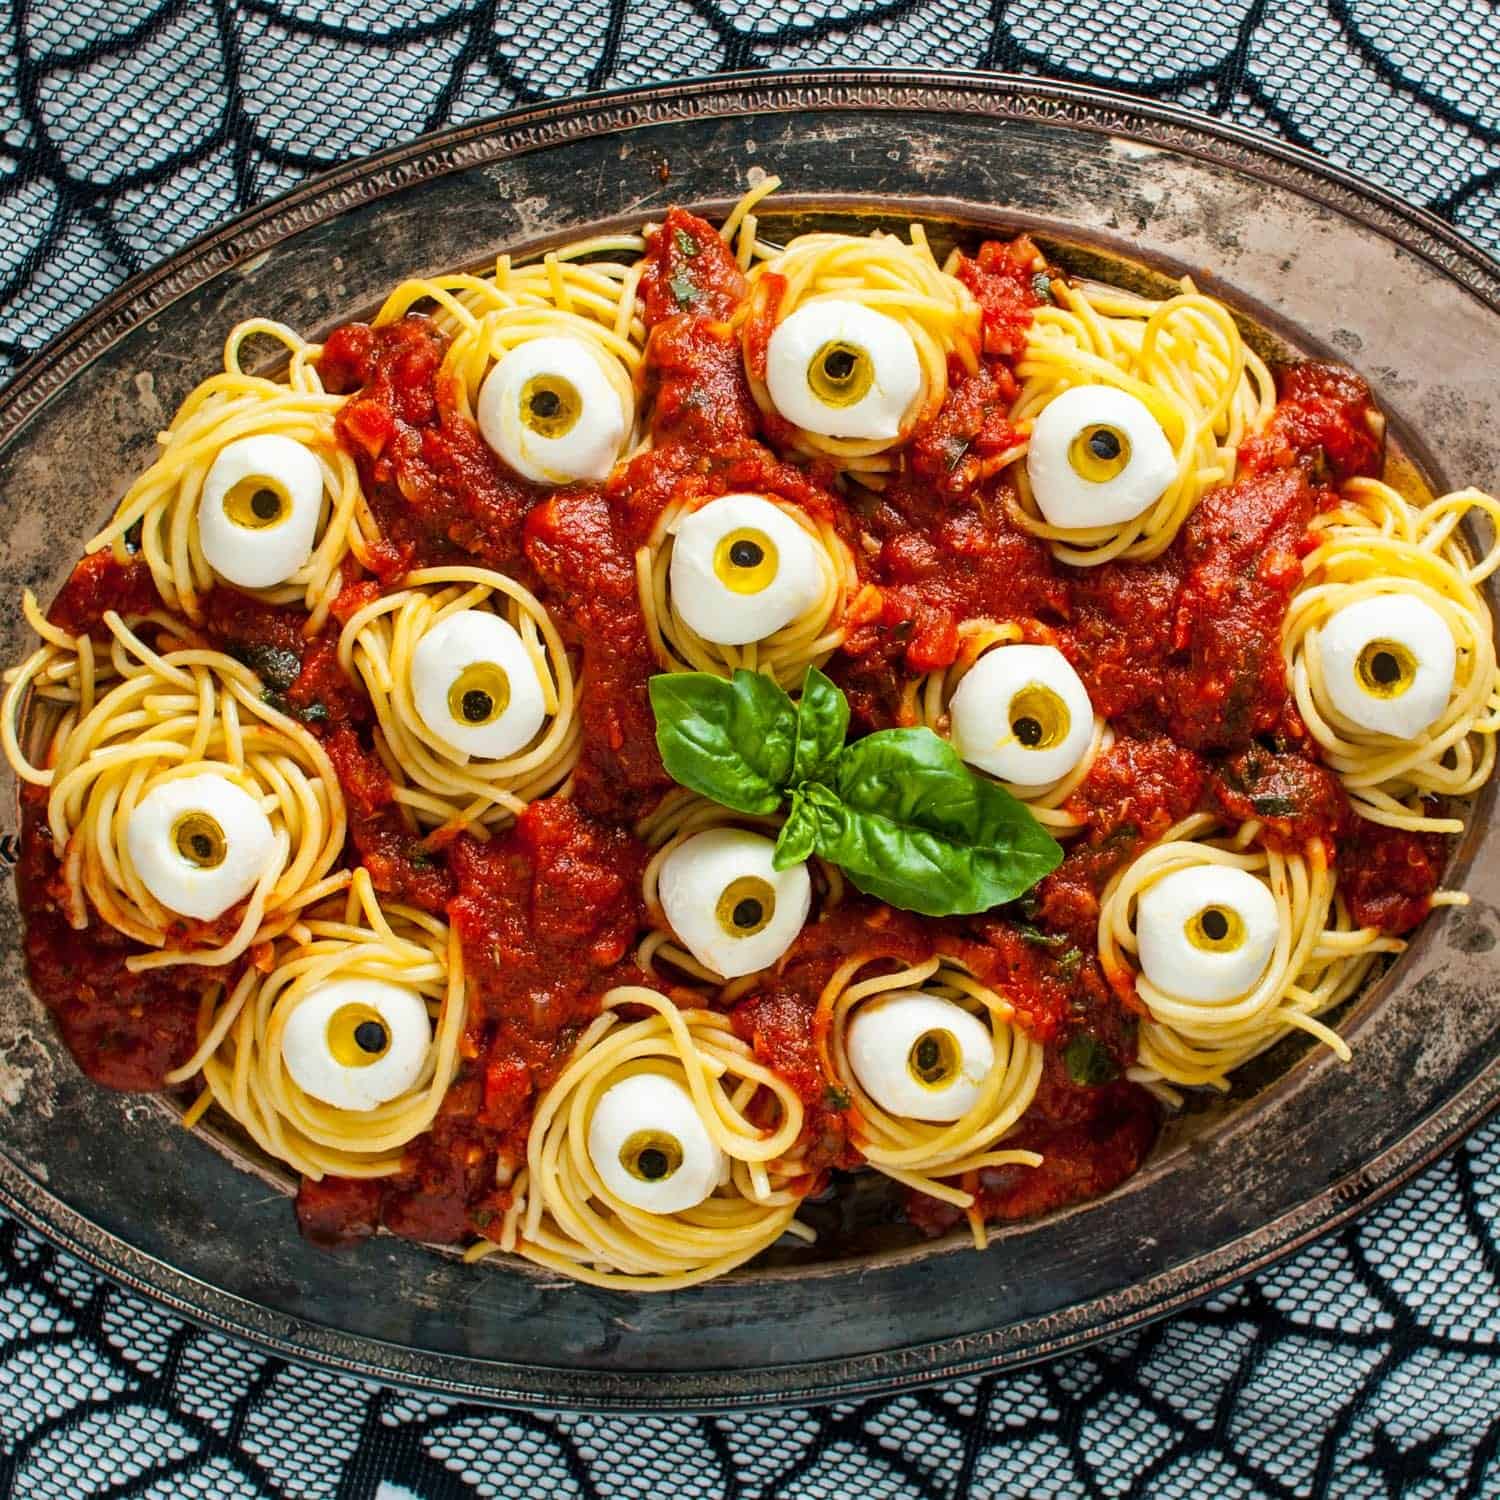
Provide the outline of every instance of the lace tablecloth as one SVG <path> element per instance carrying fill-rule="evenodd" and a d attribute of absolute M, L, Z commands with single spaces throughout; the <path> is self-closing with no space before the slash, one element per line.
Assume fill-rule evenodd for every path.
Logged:
<path fill-rule="evenodd" d="M 1230 1293 L 1147 1331 L 1020 1373 L 827 1410 L 706 1419 L 547 1417 L 448 1405 L 282 1364 L 183 1324 L 104 1282 L 0 1217 L 0 1495 L 433 1500 L 473 1496 L 879 1500 L 1068 1496 L 1500 1496 L 1500 1124 L 1494 1124 L 1356 1225 Z M 1112 84 L 1231 118 L 1314 149 L 1447 216 L 1492 250 L 1500 249 L 1500 12 L 1494 0 L 946 0 L 548 0 L 502 8 L 492 0 L 159 0 L 22 0 L 7 9 L 0 90 L 0 359 L 8 370 L 126 276 L 236 211 L 354 154 L 517 103 L 716 70 L 815 64 L 976 65 Z"/>

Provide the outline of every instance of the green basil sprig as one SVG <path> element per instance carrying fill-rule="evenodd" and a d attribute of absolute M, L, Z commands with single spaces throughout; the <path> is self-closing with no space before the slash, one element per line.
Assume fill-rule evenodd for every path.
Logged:
<path fill-rule="evenodd" d="M 740 670 L 730 680 L 700 672 L 653 676 L 649 685 L 662 761 L 676 782 L 738 812 L 766 815 L 791 802 L 776 847 L 775 864 L 782 869 L 815 853 L 841 868 L 859 889 L 894 906 L 934 916 L 979 913 L 1018 897 L 1059 865 L 1063 851 L 1023 804 L 997 784 L 974 774 L 947 743 L 926 728 L 885 730 L 846 744 L 850 708 L 842 692 L 820 670 L 809 667 L 798 703 L 765 675 Z"/>

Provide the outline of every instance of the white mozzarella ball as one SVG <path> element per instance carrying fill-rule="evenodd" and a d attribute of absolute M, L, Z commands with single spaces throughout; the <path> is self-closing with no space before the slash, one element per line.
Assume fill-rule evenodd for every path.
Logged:
<path fill-rule="evenodd" d="M 1447 708 L 1456 675 L 1456 647 L 1451 630 L 1440 614 L 1422 600 L 1410 594 L 1392 593 L 1357 601 L 1336 611 L 1319 630 L 1319 650 L 1326 689 L 1335 711 L 1363 729 L 1402 739 L 1412 739 L 1435 723 Z"/>
<path fill-rule="evenodd" d="M 312 551 L 323 502 L 323 474 L 317 458 L 304 444 L 278 434 L 262 434 L 233 441 L 221 450 L 204 478 L 197 515 L 199 541 L 206 561 L 224 580 L 244 588 L 265 588 L 287 581 L 307 560 Z"/>
<path fill-rule="evenodd" d="M 823 299 L 804 304 L 775 327 L 768 344 L 767 386 L 773 406 L 782 418 L 811 433 L 843 439 L 886 440 L 897 438 L 921 389 L 921 365 L 912 336 L 895 320 L 860 303 L 841 299 Z"/>
<path fill-rule="evenodd" d="M 658 894 L 667 922 L 697 960 L 724 978 L 735 978 L 767 968 L 784 954 L 806 923 L 811 903 L 811 881 L 805 862 L 777 871 L 773 865 L 774 841 L 746 829 L 727 827 L 710 829 L 686 839 L 664 858 L 659 876 Z"/>
<path fill-rule="evenodd" d="M 367 1112 L 410 1090 L 421 1076 L 432 1042 L 432 1027 L 425 1000 L 418 990 L 390 981 L 348 977 L 315 986 L 304 995 L 288 1019 L 281 1036 L 282 1057 L 289 1074 L 305 1094 L 341 1110 Z"/>
<path fill-rule="evenodd" d="M 1150 983 L 1167 995 L 1187 1001 L 1219 1002 L 1249 994 L 1264 973 L 1280 937 L 1276 901 L 1266 884 L 1248 872 L 1233 867 L 1202 865 L 1175 870 L 1146 889 L 1138 899 L 1135 928 L 1141 969 Z"/>
<path fill-rule="evenodd" d="M 1093 736 L 1093 706 L 1084 685 L 1067 659 L 1055 647 L 1020 644 L 997 646 L 983 654 L 960 683 L 949 704 L 951 740 L 964 761 L 1020 788 L 1038 788 L 1060 779 L 1074 769 L 1086 753 Z"/>
<path fill-rule="evenodd" d="M 461 753 L 481 759 L 500 759 L 522 749 L 536 736 L 546 719 L 542 682 L 518 632 L 506 621 L 489 611 L 465 610 L 446 616 L 420 638 L 413 652 L 410 671 L 412 692 L 417 712 L 430 732 Z"/>
<path fill-rule="evenodd" d="M 686 1086 L 676 1079 L 656 1072 L 640 1072 L 612 1084 L 598 1097 L 589 1124 L 587 1144 L 590 1160 L 603 1183 L 616 1196 L 634 1208 L 656 1214 L 670 1214 L 691 1209 L 708 1197 L 726 1176 L 726 1157 L 705 1128 Z"/>
<path fill-rule="evenodd" d="M 825 591 L 818 541 L 778 506 L 758 495 L 735 493 L 709 501 L 677 524 L 669 571 L 672 605 L 687 625 L 703 639 L 720 645 L 741 645 L 768 638 L 813 607 Z"/>
<path fill-rule="evenodd" d="M 952 1001 L 915 991 L 898 991 L 880 996 L 857 1009 L 847 1029 L 846 1046 L 849 1063 L 861 1088 L 887 1113 L 902 1118 L 934 1122 L 956 1121 L 974 1107 L 994 1062 L 993 1039 L 986 1024 Z"/>
<path fill-rule="evenodd" d="M 266 872 L 277 846 L 271 823 L 257 799 L 224 776 L 209 772 L 162 781 L 140 801 L 128 817 L 125 845 L 133 867 L 154 899 L 178 915 L 204 920 L 213 920 L 248 895 Z"/>
<path fill-rule="evenodd" d="M 563 335 L 535 338 L 508 351 L 495 365 L 482 385 L 477 405 L 477 422 L 484 439 L 517 474 L 540 484 L 557 484 L 606 478 L 620 455 L 630 421 L 616 389 L 601 366 L 600 357 L 584 340 Z"/>
<path fill-rule="evenodd" d="M 1165 433 L 1147 406 L 1134 396 L 1108 385 L 1075 386 L 1052 399 L 1035 419 L 1025 463 L 1037 505 L 1049 525 L 1073 530 L 1120 523 L 1135 518 L 1156 502 L 1177 475 L 1178 463 Z"/>

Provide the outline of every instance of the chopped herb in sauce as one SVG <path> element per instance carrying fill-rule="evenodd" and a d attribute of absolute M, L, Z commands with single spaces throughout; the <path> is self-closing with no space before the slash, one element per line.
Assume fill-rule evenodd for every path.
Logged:
<path fill-rule="evenodd" d="M 1107 1047 L 1097 1038 L 1086 1032 L 1080 1032 L 1069 1041 L 1064 1051 L 1064 1061 L 1069 1077 L 1074 1083 L 1085 1086 L 1097 1085 L 1113 1081 L 1118 1075 L 1118 1068 Z"/>

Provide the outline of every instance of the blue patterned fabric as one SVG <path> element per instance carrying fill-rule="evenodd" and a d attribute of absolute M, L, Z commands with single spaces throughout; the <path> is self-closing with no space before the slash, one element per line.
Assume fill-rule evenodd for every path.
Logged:
<path fill-rule="evenodd" d="M 279 1363 L 184 1324 L 104 1282 L 0 1217 L 0 1495 L 422 1500 L 501 1495 L 586 1500 L 958 1500 L 962 1497 L 1500 1496 L 1500 1124 L 1494 1123 L 1359 1223 L 1228 1294 L 1146 1331 L 1022 1373 L 825 1410 L 708 1419 L 549 1417 L 446 1405 Z M 1444 215 L 1492 250 L 1500 250 L 1500 8 L 1491 0 L 988 0 L 546 0 L 502 8 L 492 0 L 162 0 L 16 0 L 0 23 L 0 374 L 12 368 L 122 279 L 233 213 L 352 155 L 523 102 L 722 69 L 842 64 L 976 65 L 1107 83 L 1188 105 L 1305 145 Z"/>

